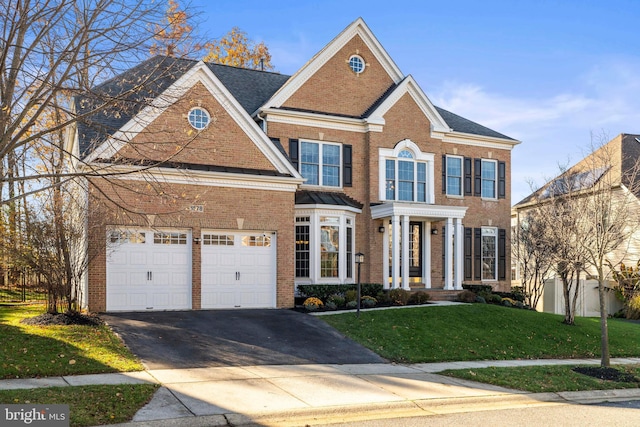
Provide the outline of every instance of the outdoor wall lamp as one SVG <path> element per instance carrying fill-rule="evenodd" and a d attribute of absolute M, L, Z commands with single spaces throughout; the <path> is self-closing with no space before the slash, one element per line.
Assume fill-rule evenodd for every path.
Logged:
<path fill-rule="evenodd" d="M 385 227 L 383 226 L 379 226 L 378 230 L 380 234 L 381 233 L 384 233 L 385 231 Z"/>
<path fill-rule="evenodd" d="M 194 244 L 198 245 L 199 243 L 200 245 L 201 240 L 202 239 L 198 237 L 194 237 L 193 240 Z"/>
<path fill-rule="evenodd" d="M 438 234 L 438 230 L 434 228 L 435 229 L 431 229 L 431 233 L 432 235 L 436 235 Z"/>

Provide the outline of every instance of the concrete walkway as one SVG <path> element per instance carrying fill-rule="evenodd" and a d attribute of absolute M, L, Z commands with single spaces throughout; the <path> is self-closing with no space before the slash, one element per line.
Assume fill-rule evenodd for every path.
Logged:
<path fill-rule="evenodd" d="M 162 385 L 151 401 L 136 414 L 132 422 L 119 426 L 220 426 L 261 425 L 294 426 L 333 421 L 349 422 L 367 419 L 430 415 L 493 409 L 501 409 L 572 403 L 578 404 L 622 400 L 640 400 L 640 389 L 550 393 L 530 393 L 441 376 L 434 373 L 447 369 L 475 369 L 493 366 L 504 367 L 522 366 L 600 364 L 598 359 L 551 360 L 532 360 L 456 362 L 403 365 L 392 364 L 255 366 L 149 370 L 140 372 L 56 377 L 36 379 L 13 379 L 0 381 L 0 390 L 97 384 L 117 384 L 156 383 Z M 611 359 L 611 364 L 640 364 L 640 358 Z"/>

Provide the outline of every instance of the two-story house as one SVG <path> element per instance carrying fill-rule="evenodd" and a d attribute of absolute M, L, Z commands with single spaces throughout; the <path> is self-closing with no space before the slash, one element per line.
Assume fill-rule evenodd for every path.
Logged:
<path fill-rule="evenodd" d="M 510 224 L 510 151 L 520 142 L 433 105 L 412 76 L 403 74 L 362 19 L 358 18 L 292 76 L 157 56 L 95 89 L 113 93 L 171 66 L 171 71 L 153 83 L 157 102 L 124 113 L 111 110 L 94 115 L 71 132 L 74 149 L 82 164 L 104 165 L 110 176 L 86 178 L 87 238 L 93 255 L 86 275 L 85 301 L 91 311 L 277 307 L 293 307 L 296 284 L 355 283 L 355 254 L 360 251 L 367 257 L 361 267 L 362 281 L 382 283 L 386 288 L 461 290 L 463 283 L 489 284 L 502 291 L 511 287 L 507 271 L 510 257 L 507 234 Z"/>

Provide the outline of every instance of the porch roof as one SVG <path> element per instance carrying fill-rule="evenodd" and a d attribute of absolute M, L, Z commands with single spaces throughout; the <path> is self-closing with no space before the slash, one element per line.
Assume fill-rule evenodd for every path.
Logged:
<path fill-rule="evenodd" d="M 428 220 L 437 221 L 450 218 L 464 218 L 468 207 L 436 205 L 420 203 L 400 202 L 397 201 L 393 202 L 386 202 L 379 204 L 371 205 L 371 213 L 372 219 L 378 219 L 396 216 L 402 216 L 419 217 Z"/>

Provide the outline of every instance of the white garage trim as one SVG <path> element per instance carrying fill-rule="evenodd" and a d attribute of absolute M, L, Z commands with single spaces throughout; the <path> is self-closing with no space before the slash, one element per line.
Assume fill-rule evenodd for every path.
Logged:
<path fill-rule="evenodd" d="M 201 248 L 201 305 L 202 309 L 221 308 L 276 308 L 276 289 L 277 263 L 276 234 L 272 232 L 213 230 L 202 231 Z"/>
<path fill-rule="evenodd" d="M 192 308 L 191 295 L 192 284 L 191 277 L 192 266 L 191 247 L 191 231 L 183 229 L 159 229 L 115 228 L 108 231 L 107 237 L 106 288 L 106 311 L 186 310 Z"/>

